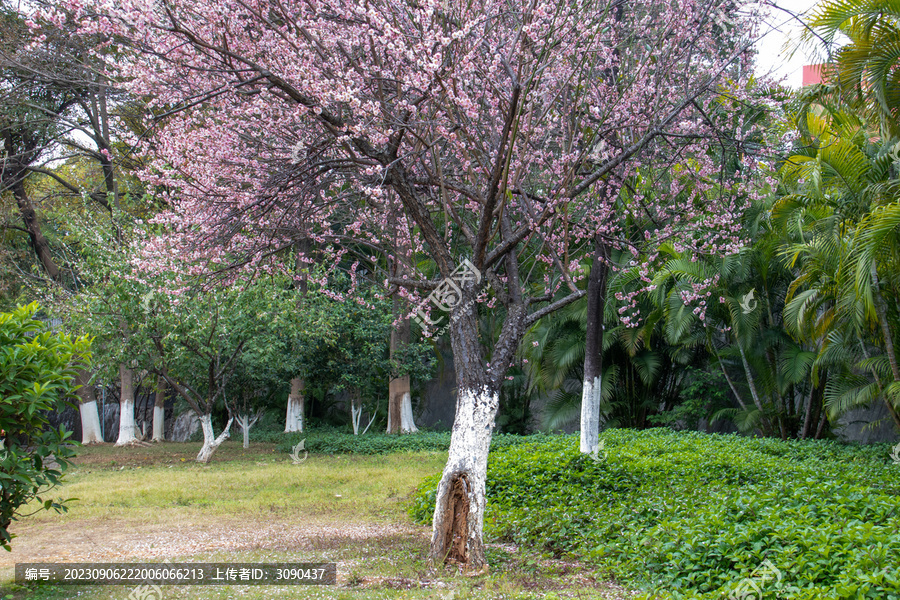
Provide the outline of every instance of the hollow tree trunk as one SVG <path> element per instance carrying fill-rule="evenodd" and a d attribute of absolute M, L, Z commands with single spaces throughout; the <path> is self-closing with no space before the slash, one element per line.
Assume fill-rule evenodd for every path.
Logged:
<path fill-rule="evenodd" d="M 196 459 L 196 462 L 207 464 L 216 450 L 226 439 L 230 437 L 230 427 L 232 423 L 231 417 L 223 431 L 218 437 L 215 437 L 212 424 L 211 415 L 208 413 L 200 416 L 200 422 L 204 440 L 200 451 Z"/>
<path fill-rule="evenodd" d="M 154 405 L 153 420 L 153 426 L 152 441 L 157 442 L 165 441 L 165 397 L 167 386 L 164 378 L 161 375 L 158 379 Z"/>
<path fill-rule="evenodd" d="M 123 364 L 119 366 L 120 374 L 121 387 L 120 396 L 120 407 L 119 430 L 116 446 L 128 445 L 137 442 L 134 408 L 133 371 Z"/>
<path fill-rule="evenodd" d="M 297 377 L 290 380 L 291 388 L 287 404 L 285 433 L 296 432 L 303 432 L 304 428 L 304 379 Z"/>
<path fill-rule="evenodd" d="M 76 381 L 80 388 L 76 391 L 80 401 L 79 409 L 82 429 L 82 438 L 81 443 L 84 445 L 99 443 L 103 442 L 98 410 L 96 401 L 94 397 L 94 386 L 90 382 L 91 376 L 89 372 L 83 370 L 79 370 Z"/>
<path fill-rule="evenodd" d="M 608 249 L 598 238 L 595 242 L 593 261 L 588 281 L 587 300 L 586 337 L 583 387 L 582 392 L 580 442 L 580 452 L 587 454 L 597 453 L 599 444 L 599 423 L 600 419 L 603 334 L 603 323 L 608 273 Z"/>

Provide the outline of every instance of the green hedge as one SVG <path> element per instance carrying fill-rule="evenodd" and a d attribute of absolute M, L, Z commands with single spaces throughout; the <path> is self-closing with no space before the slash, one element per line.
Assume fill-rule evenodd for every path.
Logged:
<path fill-rule="evenodd" d="M 403 452 L 436 451 L 447 452 L 450 441 L 450 432 L 421 432 L 411 435 L 389 435 L 381 432 L 355 436 L 349 433 L 328 428 L 314 428 L 302 434 L 271 433 L 255 436 L 253 440 L 276 443 L 278 452 L 289 452 L 302 438 L 306 450 L 312 455 L 319 454 L 363 454 L 367 455 Z M 552 439 L 548 434 L 539 434 L 524 436 L 509 434 L 500 434 L 493 437 L 491 448 L 496 449 L 520 444 Z"/>
<path fill-rule="evenodd" d="M 561 555 L 574 555 L 603 567 L 618 579 L 648 591 L 646 598 L 755 598 L 753 584 L 762 589 L 762 598 L 793 598 L 807 600 L 846 598 L 900 600 L 900 465 L 891 462 L 889 444 L 861 447 L 823 441 L 805 442 L 708 435 L 689 432 L 609 430 L 603 434 L 605 452 L 595 461 L 578 453 L 577 436 L 559 436 L 531 444 L 503 448 L 491 453 L 488 471 L 488 503 L 484 525 L 488 539 L 512 541 Z M 409 510 L 420 523 L 431 522 L 437 475 L 422 483 Z M 765 560 L 779 571 L 766 578 Z"/>

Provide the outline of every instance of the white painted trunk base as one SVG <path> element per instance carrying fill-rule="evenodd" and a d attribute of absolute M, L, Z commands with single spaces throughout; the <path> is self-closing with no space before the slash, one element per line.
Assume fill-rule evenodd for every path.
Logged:
<path fill-rule="evenodd" d="M 414 417 L 411 402 L 411 396 L 409 392 L 404 392 L 401 402 L 400 417 L 400 422 L 399 433 L 406 434 L 415 433 L 419 431 L 414 422 Z M 388 419 L 386 431 L 391 432 L 393 424 L 390 410 L 388 410 Z"/>
<path fill-rule="evenodd" d="M 486 388 L 482 390 L 462 390 L 458 397 L 455 421 L 452 430 L 448 459 L 438 486 L 433 523 L 432 552 L 439 546 L 443 553 L 448 552 L 440 538 L 448 505 L 451 479 L 464 472 L 468 482 L 467 496 L 469 504 L 467 520 L 468 539 L 466 545 L 467 553 L 471 560 L 473 550 L 477 554 L 476 561 L 483 560 L 483 523 L 484 517 L 487 459 L 499 403 L 499 394 L 491 392 Z"/>
<path fill-rule="evenodd" d="M 298 432 L 303 432 L 304 424 L 303 406 L 301 397 L 289 396 L 287 405 L 285 433 Z"/>
<path fill-rule="evenodd" d="M 200 451 L 195 461 L 202 463 L 208 463 L 213 454 L 216 450 L 226 439 L 230 437 L 230 427 L 234 418 L 230 418 L 224 430 L 218 437 L 214 437 L 213 427 L 210 414 L 203 414 L 199 418 L 204 437 L 204 441 Z"/>
<path fill-rule="evenodd" d="M 130 398 L 125 398 L 120 401 L 120 407 L 119 430 L 116 446 L 132 444 L 137 442 L 136 431 L 136 427 L 134 415 L 134 400 Z"/>
<path fill-rule="evenodd" d="M 353 435 L 359 435 L 359 428 L 362 412 L 362 407 L 354 403 L 351 403 L 351 416 L 353 431 Z"/>
<path fill-rule="evenodd" d="M 418 431 L 418 429 L 415 425 L 411 402 L 411 396 L 408 392 L 403 395 L 401 407 L 401 418 L 400 429 L 401 433 L 414 433 Z"/>
<path fill-rule="evenodd" d="M 165 441 L 165 408 L 162 406 L 154 406 L 153 419 L 153 424 L 152 441 L 157 442 Z"/>
<path fill-rule="evenodd" d="M 249 415 L 242 415 L 238 417 L 239 421 L 239 426 L 241 427 L 243 436 L 243 448 L 245 449 L 249 448 L 249 442 L 250 420 Z"/>
<path fill-rule="evenodd" d="M 597 452 L 599 447 L 599 430 L 601 399 L 601 377 L 597 376 L 591 381 L 584 381 L 581 408 L 580 452 L 586 454 L 593 454 Z"/>
<path fill-rule="evenodd" d="M 91 401 L 80 404 L 80 414 L 82 430 L 82 444 L 87 445 L 103 442 L 97 405 L 96 401 Z"/>

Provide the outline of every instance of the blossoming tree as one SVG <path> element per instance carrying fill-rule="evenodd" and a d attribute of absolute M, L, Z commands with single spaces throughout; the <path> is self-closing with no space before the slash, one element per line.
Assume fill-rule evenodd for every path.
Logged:
<path fill-rule="evenodd" d="M 154 161 L 143 178 L 167 196 L 171 209 L 157 220 L 176 232 L 164 244 L 181 243 L 181 251 L 216 261 L 229 253 L 257 263 L 310 240 L 324 260 L 345 260 L 349 248 L 386 256 L 403 266 L 385 284 L 414 303 L 425 293 L 453 313 L 439 322 L 448 325 L 457 379 L 457 404 L 448 459 L 437 493 L 430 558 L 458 562 L 473 570 L 486 566 L 482 536 L 487 458 L 501 384 L 523 334 L 535 321 L 582 296 L 580 257 L 598 236 L 621 241 L 614 216 L 617 183 L 667 145 L 678 153 L 711 132 L 702 115 L 737 66 L 746 66 L 748 44 L 737 44 L 747 20 L 723 14 L 719 0 L 613 0 L 546 0 L 461 2 L 457 0 L 224 0 L 212 3 L 201 0 L 72 0 L 52 17 L 61 22 L 75 14 L 86 30 L 103 32 L 129 52 L 120 67 L 131 91 L 149 99 L 161 119 L 150 149 Z M 677 210 L 647 205 L 646 213 L 660 224 L 654 235 L 667 236 L 676 222 L 719 233 L 695 236 L 708 252 L 734 244 L 734 207 L 728 197 L 704 193 L 717 167 L 695 148 L 691 171 L 694 194 Z M 477 316 L 483 301 L 503 317 L 499 335 L 482 348 Z M 430 274 L 418 269 L 426 256 L 435 268 Z"/>

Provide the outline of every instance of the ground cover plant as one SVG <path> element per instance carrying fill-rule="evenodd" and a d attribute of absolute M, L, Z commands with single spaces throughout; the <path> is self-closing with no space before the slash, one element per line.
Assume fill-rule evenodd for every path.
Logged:
<path fill-rule="evenodd" d="M 824 441 L 785 441 L 657 430 L 642 431 L 610 430 L 602 435 L 603 448 L 594 456 L 579 454 L 577 436 L 561 436 L 495 450 L 490 456 L 485 527 L 489 539 L 542 548 L 560 557 L 578 557 L 604 568 L 618 579 L 649 590 L 645 598 L 744 598 L 758 586 L 762 598 L 818 599 L 823 598 L 900 598 L 900 464 L 894 464 L 888 444 L 859 447 Z M 411 507 L 411 515 L 421 523 L 430 522 L 437 475 L 423 482 Z"/>

